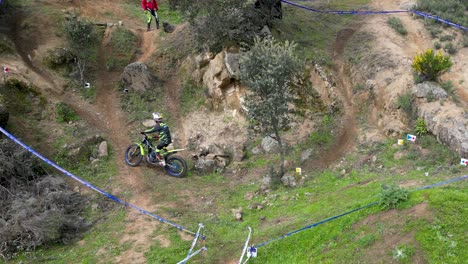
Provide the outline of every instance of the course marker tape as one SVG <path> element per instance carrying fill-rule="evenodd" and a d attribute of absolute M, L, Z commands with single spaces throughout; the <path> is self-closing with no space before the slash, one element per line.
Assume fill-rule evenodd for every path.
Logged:
<path fill-rule="evenodd" d="M 325 223 L 341 217 L 360 210 L 370 207 L 379 203 L 377 201 L 366 205 L 352 210 L 336 216 L 331 217 L 326 219 L 312 224 L 297 230 L 291 232 L 276 238 L 272 239 L 269 240 L 260 244 L 253 246 L 256 250 L 257 249 L 270 243 L 293 235 L 300 232 Z M 439 186 L 447 184 L 453 182 L 463 180 L 468 178 L 468 175 L 463 176 L 448 180 L 425 186 L 416 189 L 413 191 L 420 191 L 418 190 L 428 189 Z"/>
<path fill-rule="evenodd" d="M 281 2 L 303 9 L 317 13 L 324 14 L 350 15 L 367 15 L 384 14 L 407 13 L 413 13 L 417 15 L 432 19 L 451 26 L 467 31 L 468 28 L 437 16 L 429 14 L 414 10 L 402 10 L 380 11 L 374 11 L 344 10 L 340 10 L 336 11 L 332 10 L 325 10 L 325 11 L 312 8 L 305 6 L 286 0 L 281 0 Z"/>

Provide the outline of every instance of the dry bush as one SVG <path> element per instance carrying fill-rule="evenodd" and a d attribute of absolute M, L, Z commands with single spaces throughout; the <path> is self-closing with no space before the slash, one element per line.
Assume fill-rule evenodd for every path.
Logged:
<path fill-rule="evenodd" d="M 33 250 L 39 246 L 54 243 L 67 243 L 73 240 L 90 225 L 80 214 L 85 204 L 84 198 L 71 190 L 66 184 L 63 179 L 55 176 L 47 176 L 39 160 L 35 159 L 29 152 L 7 140 L 0 140 L 0 255 L 6 258 L 13 256 L 16 252 L 24 250 Z"/>

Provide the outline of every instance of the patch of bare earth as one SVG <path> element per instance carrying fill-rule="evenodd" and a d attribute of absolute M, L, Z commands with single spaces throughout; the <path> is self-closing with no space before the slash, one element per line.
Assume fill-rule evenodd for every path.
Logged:
<path fill-rule="evenodd" d="M 411 259 L 411 263 L 428 263 L 423 257 L 418 243 L 414 237 L 415 233 L 411 231 L 407 232 L 402 232 L 405 222 L 412 220 L 424 219 L 431 222 L 434 217 L 428 208 L 428 203 L 421 203 L 411 208 L 403 210 L 397 210 L 393 209 L 388 211 L 372 215 L 354 225 L 355 230 L 365 226 L 367 229 L 362 235 L 357 237 L 356 241 L 368 234 L 379 234 L 375 242 L 363 251 L 360 263 L 376 263 L 376 259 L 380 263 L 399 263 L 392 258 L 392 251 L 402 244 L 414 246 L 415 252 Z"/>

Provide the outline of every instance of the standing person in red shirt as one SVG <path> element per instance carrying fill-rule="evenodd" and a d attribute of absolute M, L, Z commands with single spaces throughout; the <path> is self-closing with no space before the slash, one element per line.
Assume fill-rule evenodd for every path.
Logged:
<path fill-rule="evenodd" d="M 147 24 L 147 31 L 150 31 L 150 25 L 153 17 L 155 18 L 156 26 L 157 29 L 159 29 L 159 18 L 157 14 L 158 8 L 158 6 L 156 0 L 142 0 L 141 6 L 144 11 Z"/>

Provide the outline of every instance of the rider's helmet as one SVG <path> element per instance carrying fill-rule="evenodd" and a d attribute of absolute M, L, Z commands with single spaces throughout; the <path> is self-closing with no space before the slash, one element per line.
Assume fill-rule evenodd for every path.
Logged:
<path fill-rule="evenodd" d="M 153 115 L 153 120 L 156 122 L 162 122 L 163 118 L 163 115 L 160 113 L 155 113 L 151 114 Z"/>

